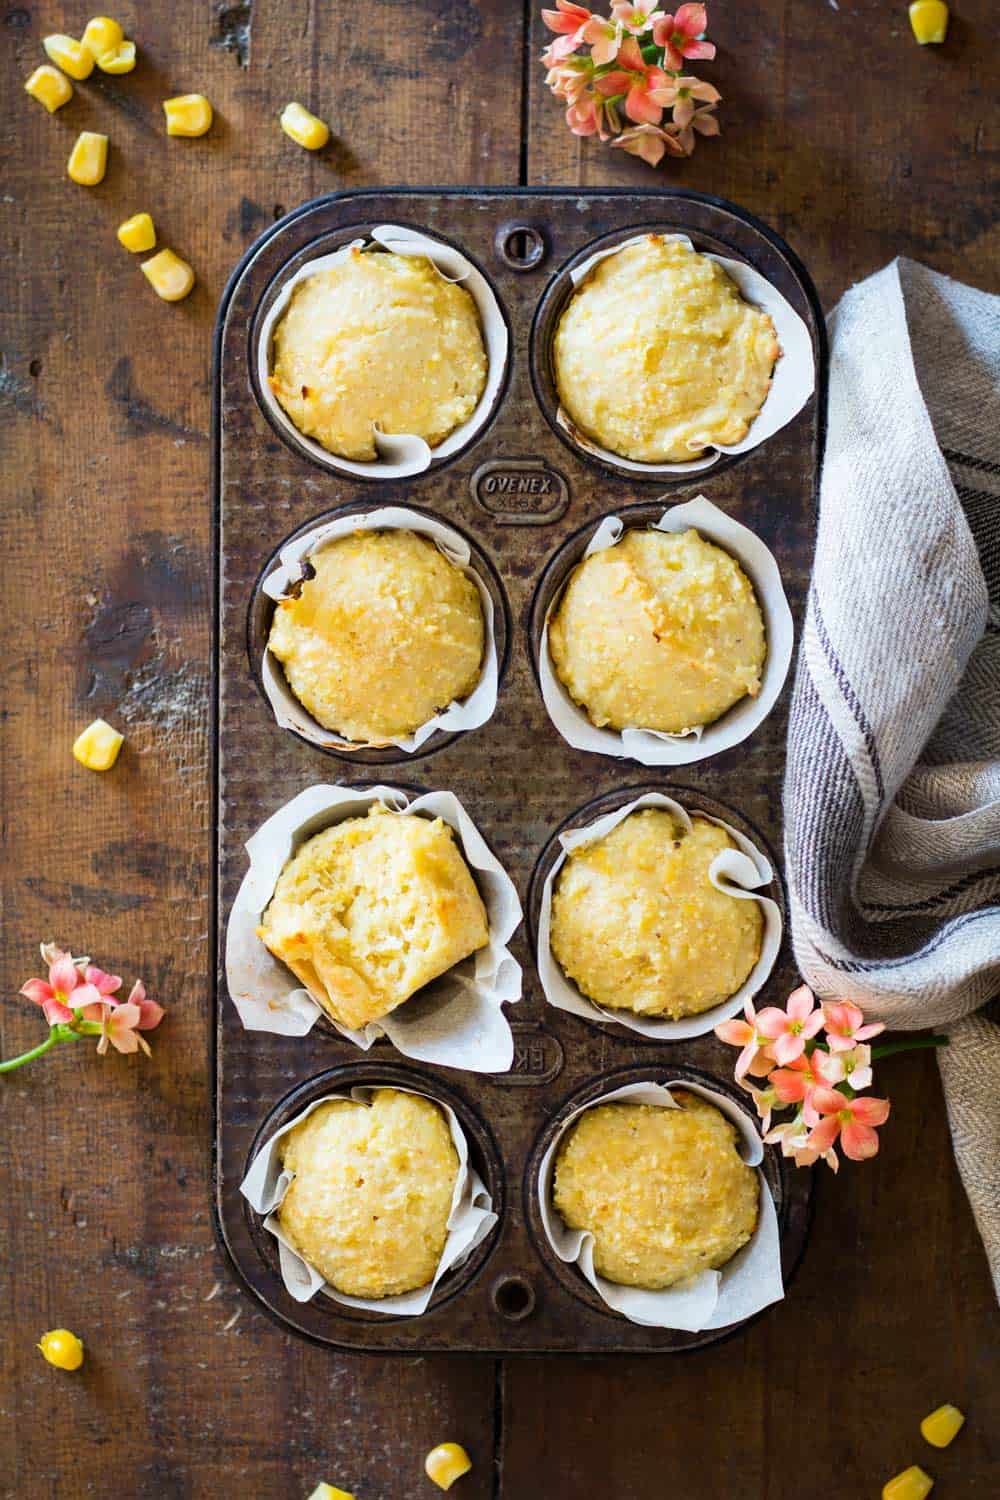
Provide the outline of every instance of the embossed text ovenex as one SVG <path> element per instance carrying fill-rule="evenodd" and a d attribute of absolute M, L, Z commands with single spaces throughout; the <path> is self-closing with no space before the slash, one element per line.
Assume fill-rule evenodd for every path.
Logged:
<path fill-rule="evenodd" d="M 669 1352 L 711 1343 L 732 1330 L 694 1334 L 637 1326 L 609 1311 L 578 1274 L 552 1257 L 538 1226 L 534 1173 L 551 1131 L 568 1108 L 632 1078 L 699 1078 L 731 1094 L 731 1055 L 712 1035 L 681 1043 L 650 1042 L 613 1024 L 598 1026 L 545 1005 L 533 965 L 539 892 L 562 823 L 584 821 L 653 787 L 746 830 L 782 871 L 781 791 L 789 684 L 777 707 L 748 740 L 712 759 L 667 772 L 573 750 L 546 716 L 537 683 L 536 656 L 543 612 L 599 520 L 611 510 L 640 525 L 699 492 L 760 535 L 776 556 L 797 624 L 801 619 L 813 546 L 825 370 L 822 317 L 807 273 L 777 235 L 733 205 L 685 192 L 642 193 L 517 190 L 340 193 L 306 205 L 273 227 L 242 259 L 223 298 L 216 335 L 214 448 L 217 615 L 215 647 L 215 1208 L 220 1236 L 242 1281 L 284 1326 L 331 1346 L 386 1352 Z M 376 783 L 456 792 L 518 886 L 528 919 L 512 944 L 525 969 L 524 999 L 508 1011 L 515 1035 L 515 1066 L 504 1076 L 479 1076 L 404 1062 L 385 1041 L 363 1054 L 323 1022 L 301 1039 L 244 1031 L 226 994 L 222 955 L 228 911 L 246 868 L 244 841 L 274 810 L 313 782 Z M 580 452 L 554 423 L 548 344 L 569 285 L 566 268 L 601 242 L 643 229 L 684 232 L 697 247 L 752 264 L 773 282 L 808 325 L 816 352 L 817 392 L 794 420 L 756 449 L 670 482 L 628 476 Z M 502 673 L 498 709 L 488 725 L 456 737 L 437 734 L 414 756 L 383 750 L 338 757 L 278 727 L 254 677 L 254 664 L 267 633 L 269 603 L 256 587 L 263 567 L 289 537 L 343 507 L 405 504 L 439 516 L 465 534 L 496 582 Z M 426 230 L 457 245 L 488 277 L 510 327 L 512 358 L 490 420 L 466 449 L 411 479 L 377 482 L 322 469 L 270 423 L 254 388 L 252 340 L 262 311 L 289 270 L 385 222 Z M 400 1083 L 433 1092 L 457 1110 L 500 1215 L 500 1226 L 460 1272 L 440 1285 L 426 1315 L 409 1320 L 353 1311 L 319 1295 L 300 1305 L 286 1294 L 277 1269 L 276 1246 L 238 1192 L 256 1143 L 317 1096 L 358 1082 Z M 786 1282 L 803 1252 L 808 1226 L 810 1173 L 789 1168 L 769 1150 L 765 1169 L 779 1208 Z M 788 942 L 764 991 L 765 1002 L 781 1000 L 797 981 Z M 783 902 L 780 872 L 770 894 Z"/>

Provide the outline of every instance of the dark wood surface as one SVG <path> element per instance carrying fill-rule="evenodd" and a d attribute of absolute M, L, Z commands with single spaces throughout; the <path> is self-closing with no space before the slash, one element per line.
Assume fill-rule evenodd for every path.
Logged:
<path fill-rule="evenodd" d="M 4 1236 L 0 1496 L 248 1497 L 296 1500 L 324 1476 L 368 1500 L 402 1500 L 433 1492 L 420 1473 L 424 1451 L 446 1436 L 466 1442 L 476 1467 L 454 1492 L 474 1500 L 556 1500 L 589 1493 L 641 1500 L 666 1492 L 690 1500 L 791 1500 L 809 1487 L 875 1497 L 888 1474 L 918 1460 L 939 1477 L 936 1495 L 991 1500 L 1000 1490 L 1000 1364 L 996 1310 L 979 1241 L 953 1165 L 933 1061 L 895 1058 L 882 1071 L 895 1111 L 878 1162 L 821 1182 L 813 1244 L 787 1302 L 738 1340 L 680 1360 L 610 1357 L 593 1362 L 339 1357 L 282 1333 L 234 1287 L 213 1238 L 209 1206 L 208 909 L 209 362 L 213 313 L 231 264 L 276 213 L 331 188 L 404 183 L 650 183 L 643 166 L 568 136 L 541 82 L 542 26 L 514 3 L 373 0 L 361 9 L 297 0 L 225 7 L 206 0 L 120 11 L 143 55 L 135 75 L 81 85 L 72 104 L 52 118 L 19 91 L 48 31 L 81 31 L 86 9 L 47 2 L 3 7 L 1 421 L 4 492 L 4 1054 L 35 1041 L 39 1018 L 14 996 L 48 935 L 144 977 L 169 1010 L 150 1064 L 68 1048 L 3 1083 Z M 993 0 L 961 0 L 945 49 L 917 50 L 901 3 L 736 0 L 712 10 L 725 133 L 663 179 L 731 197 L 772 222 L 807 262 L 828 306 L 848 283 L 901 252 L 998 291 L 997 109 L 1000 57 Z M 193 261 L 200 284 L 184 305 L 160 304 L 113 236 L 116 223 L 141 207 L 153 211 L 163 239 Z M 99 711 L 127 727 L 130 742 L 113 776 L 85 774 L 68 755 L 73 734 Z M 201 88 L 214 100 L 218 124 L 204 141 L 166 140 L 160 99 Z M 276 112 L 298 96 L 332 121 L 338 139 L 320 158 L 303 154 L 277 131 Z M 88 193 L 63 176 L 68 148 L 79 128 L 106 129 L 113 151 L 105 184 Z M 46 1327 L 72 1326 L 89 1345 L 86 1369 L 72 1378 L 46 1367 L 32 1345 Z M 951 1451 L 933 1455 L 917 1434 L 918 1418 L 942 1399 L 964 1406 L 970 1422 Z"/>

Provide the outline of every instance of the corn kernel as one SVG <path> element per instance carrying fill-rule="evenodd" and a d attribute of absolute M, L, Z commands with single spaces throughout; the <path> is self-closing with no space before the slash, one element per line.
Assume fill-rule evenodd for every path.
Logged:
<path fill-rule="evenodd" d="M 43 39 L 43 47 L 50 61 L 75 80 L 81 81 L 87 78 L 93 70 L 94 59 L 91 53 L 82 44 L 71 37 L 61 34 L 53 34 Z"/>
<path fill-rule="evenodd" d="M 329 127 L 320 119 L 307 110 L 300 103 L 290 102 L 283 110 L 280 117 L 280 126 L 290 138 L 308 150 L 319 150 L 327 144 L 330 136 Z"/>
<path fill-rule="evenodd" d="M 82 1365 L 84 1357 L 84 1347 L 79 1338 L 67 1329 L 56 1329 L 44 1334 L 37 1347 L 48 1362 L 58 1368 L 69 1371 L 75 1371 Z"/>
<path fill-rule="evenodd" d="M 104 55 L 115 50 L 124 40 L 124 31 L 118 22 L 108 17 L 101 16 L 90 19 L 81 38 L 81 45 L 88 50 L 95 61 Z"/>
<path fill-rule="evenodd" d="M 213 111 L 209 100 L 202 94 L 191 94 L 162 101 L 166 118 L 168 136 L 199 137 L 208 131 L 213 122 Z"/>
<path fill-rule="evenodd" d="M 428 1454 L 425 1463 L 425 1471 L 429 1479 L 444 1491 L 449 1490 L 454 1482 L 470 1470 L 472 1466 L 467 1452 L 457 1443 L 445 1443 L 437 1446 Z"/>
<path fill-rule="evenodd" d="M 354 1500 L 354 1496 L 334 1486 L 321 1482 L 311 1494 L 307 1500 Z"/>
<path fill-rule="evenodd" d="M 934 1480 L 918 1466 L 914 1465 L 895 1476 L 883 1487 L 882 1500 L 924 1500 L 934 1486 Z"/>
<path fill-rule="evenodd" d="M 141 263 L 141 269 L 159 296 L 169 302 L 179 301 L 188 295 L 196 281 L 191 266 L 169 249 L 163 249 L 150 259 Z"/>
<path fill-rule="evenodd" d="M 114 49 L 105 53 L 98 57 L 97 62 L 98 68 L 104 73 L 114 75 L 122 75 L 131 72 L 136 66 L 136 47 L 134 41 L 125 40 Z"/>
<path fill-rule="evenodd" d="M 73 755 L 79 763 L 94 771 L 107 771 L 115 764 L 125 737 L 105 721 L 99 718 L 92 722 L 76 739 L 72 748 Z"/>
<path fill-rule="evenodd" d="M 909 7 L 909 16 L 912 30 L 915 38 L 920 45 L 940 44 L 945 41 L 949 18 L 949 7 L 941 0 L 913 0 Z"/>
<path fill-rule="evenodd" d="M 145 252 L 154 248 L 156 243 L 155 226 L 149 213 L 140 212 L 127 219 L 118 227 L 117 236 L 120 243 L 131 252 Z"/>
<path fill-rule="evenodd" d="M 929 1444 L 940 1449 L 950 1445 L 966 1421 L 964 1415 L 955 1405 L 944 1404 L 924 1418 L 920 1425 L 921 1434 Z"/>
<path fill-rule="evenodd" d="M 108 136 L 99 133 L 84 131 L 79 136 L 68 159 L 67 172 L 71 179 L 80 185 L 95 186 L 103 180 L 106 171 L 108 151 Z"/>
<path fill-rule="evenodd" d="M 72 86 L 67 77 L 56 68 L 46 64 L 38 67 L 27 80 L 24 86 L 26 91 L 41 102 L 51 114 L 72 98 L 73 92 Z"/>

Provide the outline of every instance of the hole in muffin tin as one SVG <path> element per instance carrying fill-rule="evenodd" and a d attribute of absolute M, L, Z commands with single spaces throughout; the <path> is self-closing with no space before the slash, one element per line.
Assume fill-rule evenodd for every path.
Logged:
<path fill-rule="evenodd" d="M 284 443 L 312 464 L 336 473 L 350 473 L 350 477 L 365 482 L 386 482 L 380 462 L 372 460 L 370 473 L 365 465 L 354 471 L 345 470 L 337 455 L 316 451 L 318 446 L 299 432 L 289 418 L 286 424 L 272 408 L 270 400 L 261 390 L 258 362 L 258 348 L 266 320 L 289 280 L 311 262 L 330 255 L 359 239 L 371 244 L 371 233 L 378 225 L 374 222 L 345 226 L 317 238 L 296 252 L 275 274 L 265 290 L 250 320 L 247 359 L 251 388 L 259 408 L 274 431 Z M 461 447 L 439 458 L 433 448 L 429 466 L 418 473 L 425 474 L 454 463 L 485 436 L 502 406 L 509 382 L 513 358 L 513 338 L 509 316 L 495 284 L 477 259 L 462 245 L 444 235 L 402 218 L 392 220 L 394 226 L 419 233 L 463 255 L 485 281 L 506 328 L 507 350 L 503 371 L 489 407 Z"/>
<path fill-rule="evenodd" d="M 505 1177 L 500 1153 L 490 1128 L 462 1093 L 417 1069 L 396 1064 L 370 1062 L 344 1065 L 318 1074 L 286 1094 L 266 1115 L 256 1133 L 244 1162 L 243 1177 L 267 1140 L 314 1101 L 334 1092 L 347 1092 L 354 1087 L 397 1087 L 419 1092 L 453 1109 L 465 1133 L 469 1148 L 469 1160 L 488 1189 L 499 1222 L 504 1213 Z M 467 1290 L 480 1275 L 497 1244 L 500 1221 L 462 1265 L 447 1274 L 437 1286 L 423 1318 Z M 249 1233 L 260 1257 L 282 1288 L 277 1239 L 264 1228 L 263 1217 L 241 1198 Z M 346 1306 L 318 1291 L 311 1302 L 331 1315 L 359 1322 L 403 1322 L 399 1316 Z"/>
<path fill-rule="evenodd" d="M 548 249 L 543 232 L 535 226 L 527 223 L 515 222 L 503 225 L 497 231 L 494 242 L 497 255 L 504 265 L 515 271 L 527 271 L 537 269 L 546 257 Z"/>
<path fill-rule="evenodd" d="M 747 454 L 720 453 L 713 465 L 702 473 L 658 473 L 647 476 L 609 458 L 600 457 L 579 445 L 556 420 L 560 403 L 555 378 L 553 351 L 554 338 L 563 310 L 576 289 L 572 279 L 572 271 L 596 253 L 643 234 L 684 234 L 697 250 L 735 260 L 748 259 L 730 244 L 683 224 L 669 223 L 646 223 L 627 227 L 596 239 L 580 249 L 553 277 L 539 302 L 531 328 L 529 365 L 536 399 L 546 420 L 559 440 L 581 460 L 603 471 L 622 475 L 633 485 L 653 484 L 662 489 L 669 486 L 697 483 L 722 472 Z"/>
<path fill-rule="evenodd" d="M 526 925 L 533 959 L 537 953 L 543 886 L 562 850 L 558 835 L 571 829 L 591 824 L 601 817 L 649 793 L 659 793 L 673 799 L 691 813 L 703 812 L 724 821 L 746 835 L 768 859 L 774 872 L 772 882 L 758 892 L 775 901 L 780 911 L 783 929 L 787 933 L 787 905 L 780 867 L 774 852 L 760 829 L 743 814 L 729 805 L 689 787 L 664 781 L 637 783 L 602 794 L 574 810 L 556 827 L 541 850 L 531 875 L 526 906 Z M 610 1017 L 606 1020 L 580 1016 L 579 1020 L 585 1024 L 602 1031 L 612 1028 L 615 1034 L 635 1044 L 661 1046 L 670 1044 L 666 1038 L 648 1037 L 621 1026 Z M 778 969 L 777 961 L 771 975 L 757 993 L 765 993 Z"/>
<path fill-rule="evenodd" d="M 510 1322 L 520 1322 L 531 1316 L 536 1306 L 536 1295 L 533 1285 L 523 1276 L 515 1274 L 504 1274 L 497 1278 L 492 1285 L 490 1294 L 493 1307 L 501 1317 Z"/>
<path fill-rule="evenodd" d="M 624 1086 L 637 1083 L 680 1084 L 687 1082 L 700 1084 L 723 1095 L 735 1103 L 758 1129 L 755 1114 L 746 1094 L 732 1081 L 684 1064 L 667 1065 L 628 1066 L 601 1074 L 567 1097 L 548 1120 L 530 1149 L 523 1182 L 524 1216 L 536 1253 L 548 1273 L 571 1295 L 591 1310 L 619 1322 L 625 1317 L 607 1305 L 585 1279 L 576 1265 L 561 1261 L 549 1244 L 541 1218 L 539 1205 L 541 1160 L 568 1118 L 579 1109 Z M 786 1260 L 784 1242 L 788 1212 L 777 1148 L 765 1146 L 761 1170 L 774 1199 L 782 1245 L 782 1268 L 786 1286 L 798 1263 L 799 1256 Z M 704 1342 L 704 1334 L 675 1332 L 680 1347 L 689 1342 L 693 1347 Z M 747 1324 L 735 1324 L 734 1330 Z"/>
<path fill-rule="evenodd" d="M 252 590 L 247 617 L 247 646 L 250 670 L 268 714 L 275 726 L 317 752 L 353 763 L 373 765 L 406 764 L 442 749 L 468 731 L 435 731 L 416 751 L 406 752 L 393 745 L 378 747 L 359 744 L 356 749 L 317 745 L 293 728 L 278 725 L 263 686 L 261 664 L 268 638 L 276 602 L 263 591 L 263 583 L 276 566 L 281 551 L 292 540 L 337 518 L 366 513 L 383 507 L 375 502 L 358 501 L 318 514 L 282 539 L 262 567 Z M 460 534 L 470 548 L 470 564 L 481 579 L 493 602 L 498 671 L 498 688 L 503 681 L 509 657 L 512 630 L 509 603 L 500 576 L 492 562 L 474 539 L 451 519 L 435 515 L 430 509 L 407 502 L 405 508 L 446 525 Z"/>

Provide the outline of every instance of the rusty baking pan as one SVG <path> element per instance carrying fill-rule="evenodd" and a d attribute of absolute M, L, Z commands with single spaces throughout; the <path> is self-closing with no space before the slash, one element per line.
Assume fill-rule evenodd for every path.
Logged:
<path fill-rule="evenodd" d="M 539 891 L 558 829 L 651 788 L 720 815 L 749 834 L 781 870 L 781 800 L 789 684 L 770 714 L 743 743 L 695 764 L 660 770 L 571 748 L 548 721 L 534 670 L 541 611 L 584 530 L 629 505 L 645 514 L 701 494 L 760 536 L 776 558 L 796 625 L 801 621 L 814 543 L 817 478 L 822 446 L 826 354 L 821 310 L 807 272 L 777 234 L 736 206 L 695 193 L 416 189 L 335 194 L 304 205 L 271 228 L 240 261 L 223 296 L 216 332 L 214 378 L 214 557 L 217 610 L 214 643 L 214 1205 L 219 1236 L 241 1281 L 284 1327 L 329 1346 L 377 1352 L 587 1353 L 679 1351 L 714 1342 L 735 1330 L 688 1333 L 639 1326 L 610 1311 L 574 1271 L 556 1260 L 538 1231 L 534 1180 L 553 1122 L 574 1102 L 631 1079 L 699 1079 L 745 1103 L 731 1083 L 733 1054 L 710 1034 L 679 1043 L 653 1042 L 613 1024 L 598 1025 L 546 1005 L 532 960 Z M 245 840 L 279 807 L 313 782 L 377 783 L 455 791 L 518 887 L 527 919 L 511 944 L 524 969 L 524 998 L 508 1011 L 515 1039 L 514 1066 L 504 1075 L 480 1075 L 413 1063 L 382 1040 L 364 1054 L 323 1022 L 301 1039 L 244 1030 L 225 989 L 224 946 L 228 913 L 246 869 Z M 683 232 L 700 248 L 749 264 L 775 285 L 809 327 L 817 373 L 816 393 L 790 423 L 747 454 L 725 455 L 704 472 L 664 478 L 622 473 L 579 449 L 553 419 L 548 343 L 573 264 L 599 242 L 645 229 Z M 491 721 L 461 735 L 436 734 L 415 757 L 396 750 L 332 753 L 279 726 L 257 682 L 271 605 L 258 584 L 284 541 L 342 508 L 405 505 L 438 517 L 466 537 L 487 578 L 502 638 L 499 701 Z M 489 282 L 510 332 L 510 359 L 487 421 L 466 446 L 415 477 L 375 480 L 325 469 L 267 416 L 256 381 L 255 360 L 261 318 L 296 267 L 385 223 L 413 227 L 460 248 Z M 344 1308 L 320 1294 L 302 1305 L 287 1295 L 277 1270 L 276 1246 L 238 1190 L 257 1144 L 319 1094 L 356 1082 L 397 1082 L 449 1102 L 465 1128 L 476 1167 L 490 1187 L 501 1222 L 468 1263 L 440 1284 L 425 1315 L 400 1319 Z M 764 1169 L 777 1205 L 786 1285 L 806 1247 L 811 1174 L 795 1170 L 768 1147 Z M 781 1000 L 798 980 L 787 939 L 761 998 Z M 781 875 L 768 893 L 783 903 Z"/>

